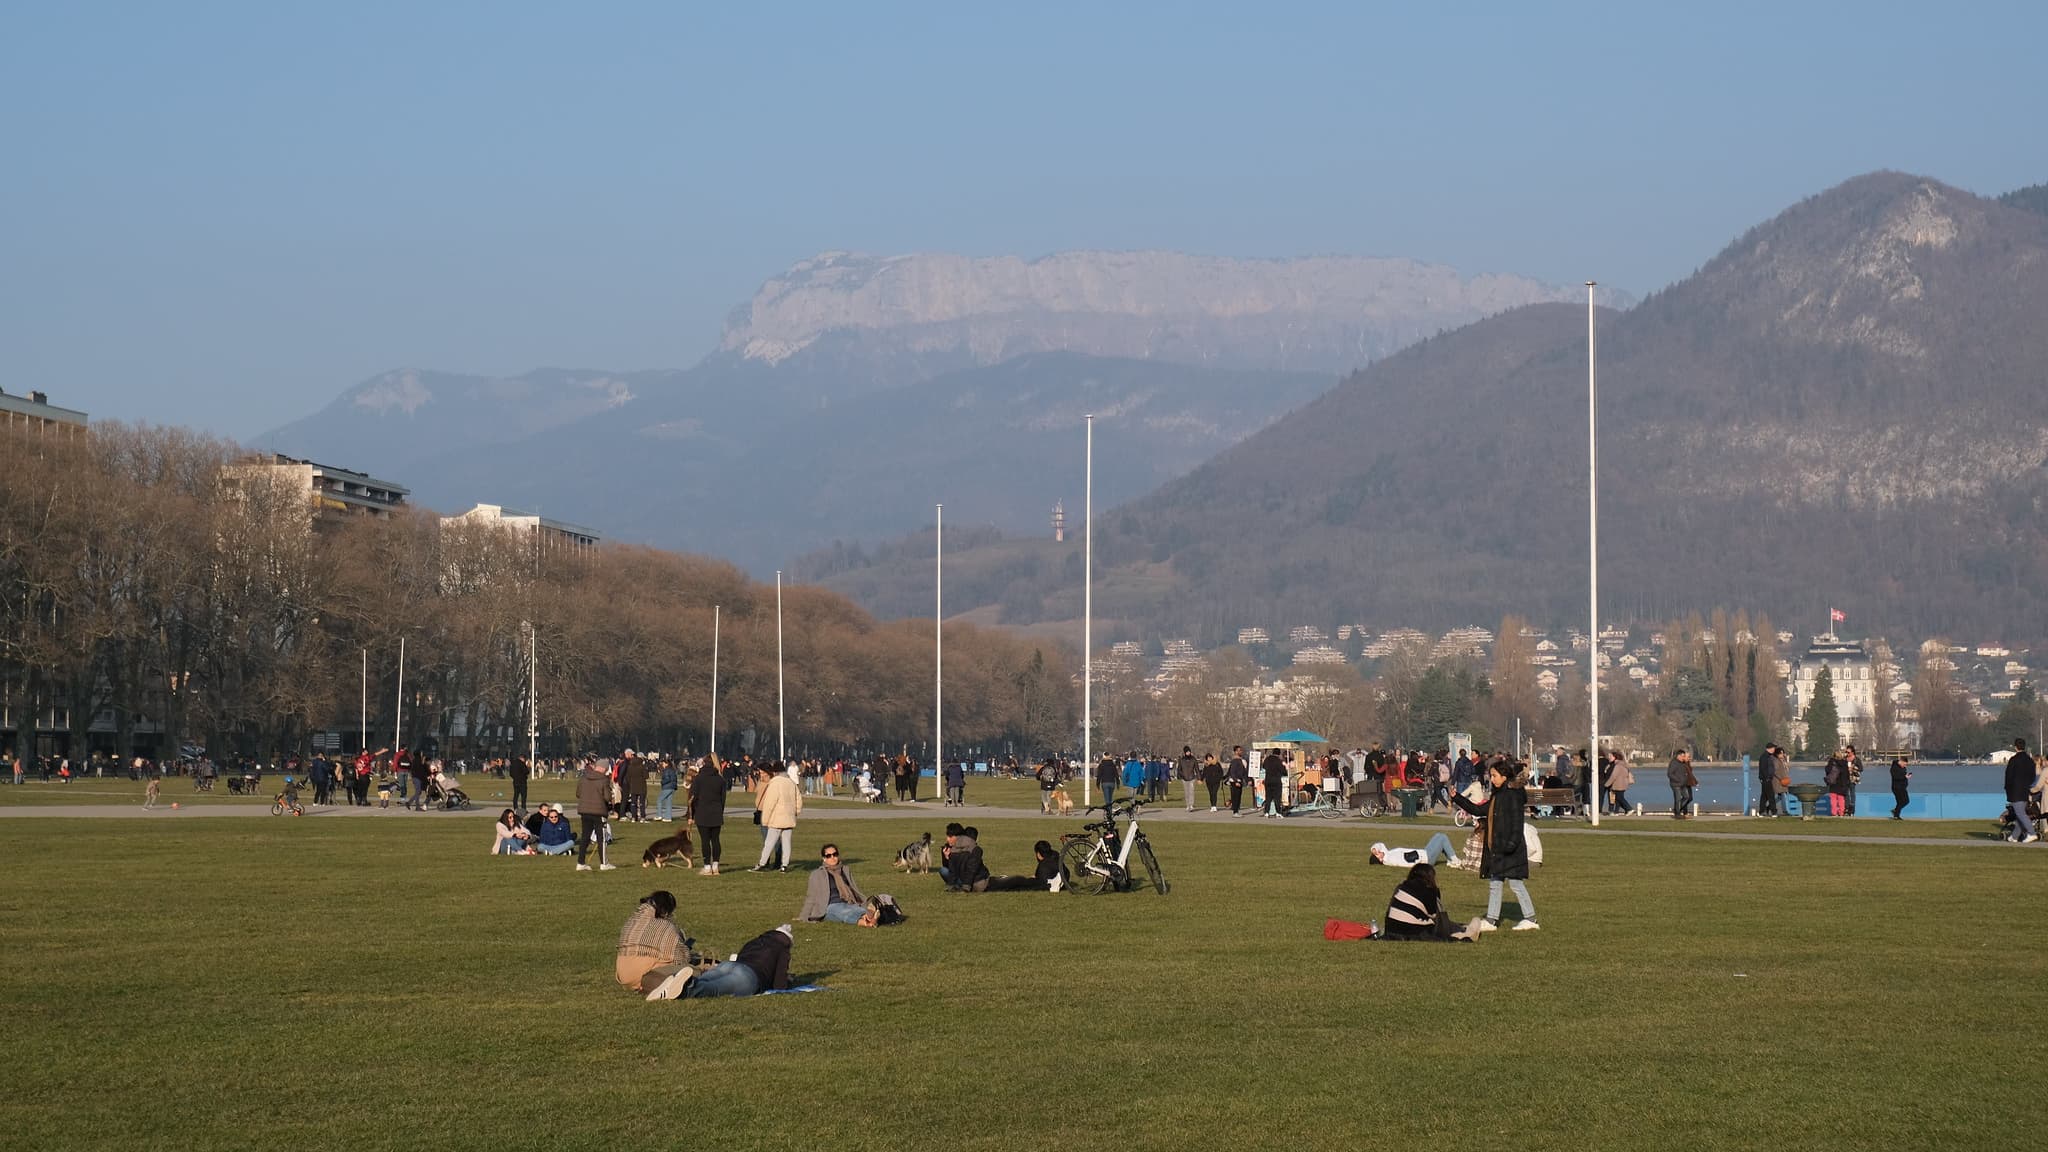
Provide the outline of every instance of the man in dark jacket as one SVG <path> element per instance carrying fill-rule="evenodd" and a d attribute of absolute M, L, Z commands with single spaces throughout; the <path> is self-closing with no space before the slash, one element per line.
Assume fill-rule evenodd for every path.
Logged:
<path fill-rule="evenodd" d="M 1279 818 L 1283 816 L 1282 799 L 1287 773 L 1285 762 L 1276 749 L 1268 749 L 1261 762 L 1265 800 L 1265 813 L 1268 818 Z"/>
<path fill-rule="evenodd" d="M 719 875 L 722 850 L 721 840 L 727 794 L 726 779 L 716 764 L 707 760 L 690 780 L 686 805 L 688 818 L 699 830 L 703 864 L 699 871 L 704 875 Z"/>
<path fill-rule="evenodd" d="M 1696 780 L 1692 771 L 1690 751 L 1681 749 L 1674 753 L 1667 767 L 1667 778 L 1673 798 L 1672 815 L 1674 819 L 1690 819 L 1689 811 L 1693 798 L 1693 788 Z"/>
<path fill-rule="evenodd" d="M 1249 786 L 1250 778 L 1249 763 L 1243 746 L 1234 746 L 1226 777 L 1230 792 L 1230 809 L 1233 816 L 1241 816 L 1241 802 L 1244 789 Z"/>
<path fill-rule="evenodd" d="M 1191 746 L 1185 746 L 1177 762 L 1176 774 L 1182 783 L 1186 811 L 1191 812 L 1196 811 L 1195 794 L 1195 785 L 1200 772 L 1200 763 L 1192 752 Z"/>
<path fill-rule="evenodd" d="M 629 748 L 624 751 L 618 767 L 618 778 L 622 795 L 622 816 L 635 822 L 645 822 L 648 767 L 647 761 Z"/>
<path fill-rule="evenodd" d="M 515 756 L 511 762 L 508 773 L 511 781 L 513 805 L 516 811 L 524 814 L 527 808 L 528 792 L 532 766 L 524 756 Z"/>
<path fill-rule="evenodd" d="M 1522 918 L 1513 930 L 1534 930 L 1539 927 L 1526 883 L 1530 866 L 1524 824 L 1527 800 L 1527 771 L 1499 755 L 1487 767 L 1493 790 L 1489 799 L 1477 803 L 1460 794 L 1452 796 L 1452 803 L 1481 820 L 1483 829 L 1481 872 L 1489 880 L 1489 904 L 1480 931 L 1497 930 L 1502 906 L 1502 890 L 1504 882 L 1515 893 Z"/>
<path fill-rule="evenodd" d="M 2005 764 L 2004 783 L 2005 795 L 2014 820 L 2015 829 L 2019 834 L 2018 843 L 2032 843 L 2040 838 L 2027 812 L 2027 803 L 2037 775 L 2037 767 L 2034 758 L 2028 754 L 2025 739 L 2019 738 L 2014 740 L 2014 752 Z"/>

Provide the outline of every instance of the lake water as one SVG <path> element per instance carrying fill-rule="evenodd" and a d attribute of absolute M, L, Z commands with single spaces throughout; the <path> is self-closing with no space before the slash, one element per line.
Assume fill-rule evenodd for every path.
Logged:
<path fill-rule="evenodd" d="M 1917 764 L 1911 768 L 1910 794 L 1980 794 L 1998 797 L 2003 795 L 2003 766 L 1983 764 Z M 1739 813 L 1754 805 L 1759 788 L 1754 766 L 1745 772 L 1740 766 L 1694 765 L 1699 784 L 1694 793 L 1701 812 Z M 1665 774 L 1666 762 L 1633 765 L 1636 781 L 1627 796 L 1632 804 L 1641 804 L 1645 813 L 1668 812 L 1672 800 Z M 1888 815 L 1892 807 L 1888 762 L 1866 766 L 1857 794 L 1858 815 Z M 1789 773 L 1794 785 L 1823 783 L 1824 768 L 1817 765 L 1795 765 Z"/>

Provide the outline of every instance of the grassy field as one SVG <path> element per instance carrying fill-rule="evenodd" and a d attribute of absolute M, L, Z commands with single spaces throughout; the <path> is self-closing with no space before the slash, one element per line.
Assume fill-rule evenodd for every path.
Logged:
<path fill-rule="evenodd" d="M 1324 917 L 1378 917 L 1397 875 L 1363 867 L 1360 830 L 1159 823 L 1154 839 L 1175 886 L 1170 896 L 955 895 L 887 868 L 895 847 L 943 818 L 921 821 L 808 820 L 797 833 L 801 858 L 835 838 L 868 888 L 895 892 L 912 918 L 893 930 L 798 924 L 795 966 L 836 991 L 747 1001 L 647 1004 L 612 985 L 609 960 L 619 922 L 651 887 L 674 890 L 688 931 L 723 952 L 797 912 L 803 876 L 621 871 L 577 875 L 561 860 L 486 856 L 487 820 L 25 820 L 6 824 L 18 862 L 0 883 L 1 995 L 10 1025 L 10 1090 L 0 1101 L 0 1146 L 28 1148 L 1028 1148 L 1107 1138 L 1135 1148 L 1956 1147 L 1986 1144 L 2031 1094 L 2044 1043 L 2014 1010 L 2042 980 L 2048 932 L 2033 915 L 2044 859 L 2031 850 L 1557 836 L 1532 884 L 1544 928 L 1455 946 L 1325 943 Z M 1019 872 L 1051 820 L 983 821 L 992 868 Z M 1478 913 L 1484 887 L 1465 873 L 1445 873 L 1454 913 Z M 652 829 L 627 826 L 615 858 L 631 863 Z M 758 842 L 744 823 L 727 836 L 735 869 Z"/>

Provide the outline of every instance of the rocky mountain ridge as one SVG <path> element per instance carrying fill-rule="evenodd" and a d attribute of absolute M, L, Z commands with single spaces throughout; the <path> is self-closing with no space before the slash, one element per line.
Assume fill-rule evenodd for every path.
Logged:
<path fill-rule="evenodd" d="M 1890 172 L 1860 177 L 1800 203 L 1746 233 L 1689 278 L 1599 322 L 1604 615 L 1651 619 L 1724 604 L 1800 619 L 1843 605 L 1874 627 L 1913 633 L 2048 631 L 2048 333 L 2048 218 L 1920 177 Z M 1584 307 L 1540 303 L 1492 317 L 1393 355 L 1161 490 L 1106 514 L 1096 533 L 1098 621 L 1120 619 L 1138 633 L 1226 641 L 1242 625 L 1453 624 L 1517 613 L 1560 624 L 1584 611 L 1586 324 Z M 1074 607 L 1062 584 L 1029 585 L 1003 573 L 1032 569 L 1010 556 L 976 580 L 971 555 L 949 567 L 948 601 L 970 611 L 973 589 L 1017 624 L 1067 617 Z M 890 603 L 891 576 L 874 565 L 833 578 L 872 603 Z M 1098 452 L 1115 443 L 1115 425 L 1097 425 Z"/>
<path fill-rule="evenodd" d="M 833 334 L 872 343 L 876 354 L 959 354 L 980 365 L 1032 352 L 1067 351 L 1100 356 L 1336 373 L 1356 368 L 1432 333 L 1531 302 L 1572 299 L 1581 291 L 1508 275 L 1462 276 L 1451 268 L 1412 260 L 1338 256 L 1280 260 L 1245 260 L 1167 252 L 1075 251 L 1028 260 L 1012 256 L 979 258 L 943 252 L 887 257 L 832 251 L 803 261 L 766 283 L 726 324 L 720 350 L 754 360 L 778 364 Z"/>

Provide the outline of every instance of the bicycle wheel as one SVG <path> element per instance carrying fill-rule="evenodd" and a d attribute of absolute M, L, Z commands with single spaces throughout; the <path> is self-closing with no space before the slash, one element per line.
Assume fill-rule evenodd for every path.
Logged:
<path fill-rule="evenodd" d="M 1101 873 L 1090 870 L 1089 864 L 1098 854 L 1099 842 L 1088 837 L 1068 840 L 1062 852 L 1062 865 L 1067 875 L 1065 890 L 1087 894 L 1100 894 L 1108 884 L 1108 877 Z"/>
<path fill-rule="evenodd" d="M 1476 824 L 1476 817 L 1454 806 L 1452 818 L 1455 826 L 1461 828 L 1470 828 Z"/>
<path fill-rule="evenodd" d="M 1347 815 L 1347 811 L 1342 803 L 1332 803 L 1323 809 L 1320 813 L 1324 818 L 1333 819 L 1341 819 Z"/>
<path fill-rule="evenodd" d="M 1169 884 L 1157 859 L 1147 840 L 1140 839 L 1136 845 L 1138 854 L 1155 890 L 1162 896 L 1169 892 Z"/>
<path fill-rule="evenodd" d="M 284 814 L 284 806 L 282 801 L 274 801 L 271 807 L 271 814 L 275 816 Z"/>

